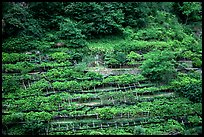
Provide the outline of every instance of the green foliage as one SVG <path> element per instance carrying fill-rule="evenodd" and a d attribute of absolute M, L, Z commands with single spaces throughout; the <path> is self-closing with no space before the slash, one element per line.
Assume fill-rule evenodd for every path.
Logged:
<path fill-rule="evenodd" d="M 56 68 L 48 70 L 48 71 L 45 75 L 48 79 L 53 80 L 62 79 L 60 78 L 65 78 L 66 80 L 70 80 L 83 77 L 82 73 L 83 75 L 83 73 L 74 69 L 69 68 L 65 67 L 63 68 Z"/>
<path fill-rule="evenodd" d="M 189 116 L 188 119 L 189 122 L 192 123 L 193 126 L 199 126 L 197 125 L 202 124 L 202 118 L 196 115 L 194 116 Z"/>
<path fill-rule="evenodd" d="M 133 51 L 131 51 L 126 57 L 128 61 L 127 64 L 130 65 L 134 65 L 138 63 L 136 62 L 142 60 L 142 55 L 139 54 Z"/>
<path fill-rule="evenodd" d="M 20 86 L 20 82 L 16 77 L 8 76 L 10 75 L 6 76 L 2 76 L 2 83 L 3 93 L 14 93 Z"/>
<path fill-rule="evenodd" d="M 114 50 L 119 52 L 123 52 L 127 54 L 128 54 L 132 51 L 136 52 L 138 51 L 142 53 L 145 53 L 153 50 L 154 49 L 158 49 L 162 50 L 168 47 L 174 43 L 172 41 L 168 42 L 158 41 L 144 41 L 134 40 L 130 41 L 126 40 L 127 41 L 124 41 L 114 46 Z"/>
<path fill-rule="evenodd" d="M 104 108 L 101 108 L 95 111 L 97 111 L 99 115 L 99 118 L 104 119 L 112 119 L 114 112 L 112 110 L 114 109 L 110 109 L 108 107 Z"/>
<path fill-rule="evenodd" d="M 179 7 L 181 12 L 182 12 L 183 15 L 185 15 L 185 23 L 187 23 L 187 21 L 200 21 L 201 19 L 200 13 L 202 12 L 202 6 L 200 2 L 184 2 L 183 1 L 182 6 Z"/>
<path fill-rule="evenodd" d="M 141 74 L 146 77 L 150 80 L 154 82 L 158 82 L 167 83 L 176 76 L 176 72 L 173 62 L 174 64 L 174 53 L 170 51 L 162 51 L 156 50 L 158 51 L 149 52 L 149 53 L 144 55 L 145 61 L 143 61 L 142 66 L 140 66 L 142 73 Z"/>
<path fill-rule="evenodd" d="M 133 133 L 134 131 L 134 135 L 145 135 L 145 129 L 140 126 L 135 126 Z"/>
<path fill-rule="evenodd" d="M 32 84 L 30 88 L 32 89 L 43 90 L 47 88 L 49 88 L 50 84 L 47 80 L 43 79 L 40 79 L 40 80 L 33 83 Z"/>
<path fill-rule="evenodd" d="M 133 60 L 131 59 L 136 60 L 141 60 L 142 58 L 142 56 L 140 54 L 136 53 L 133 51 L 131 51 L 127 56 L 128 61 L 129 60 Z"/>
<path fill-rule="evenodd" d="M 146 134 L 147 135 L 155 135 L 153 134 L 161 135 L 168 134 L 168 135 L 170 134 L 171 136 L 171 133 L 178 133 L 182 134 L 184 130 L 184 129 L 183 125 L 182 125 L 175 120 L 171 119 L 170 118 L 167 122 L 163 123 L 155 124 L 150 124 L 147 128 L 145 124 Z"/>
<path fill-rule="evenodd" d="M 64 4 L 66 3 L 60 2 L 51 2 L 53 3 L 47 2 L 30 2 L 29 4 L 28 2 L 29 9 L 31 13 L 32 14 L 34 19 L 38 20 L 38 23 L 39 21 L 41 25 L 44 30 L 57 30 L 55 29 L 59 28 L 58 23 L 59 21 L 57 17 L 60 16 L 64 15 Z"/>
<path fill-rule="evenodd" d="M 190 76 L 183 76 L 178 77 L 178 79 L 174 79 L 176 80 L 172 81 L 171 85 L 174 87 L 174 91 L 178 92 L 179 93 L 185 97 L 189 98 L 191 101 L 196 102 L 202 102 L 202 81 L 194 78 L 189 77 Z"/>
<path fill-rule="evenodd" d="M 43 31 L 40 25 L 37 20 L 33 19 L 32 14 L 30 14 L 29 8 L 25 6 L 22 5 L 22 3 L 17 3 L 5 2 L 3 3 L 5 7 L 4 9 L 3 7 L 3 18 L 6 23 L 5 31 L 6 35 L 11 36 L 15 36 L 19 35 L 24 36 L 30 35 L 28 36 L 33 36 L 37 37 L 42 36 L 42 31 Z"/>
<path fill-rule="evenodd" d="M 202 60 L 196 57 L 195 57 L 192 59 L 193 63 L 192 61 L 193 67 L 201 68 L 202 66 Z"/>
<path fill-rule="evenodd" d="M 202 133 L 202 126 L 197 126 L 195 127 L 186 129 L 184 132 L 184 135 L 201 135 Z"/>
<path fill-rule="evenodd" d="M 8 129 L 6 134 L 4 135 L 25 135 L 25 133 L 26 129 L 22 128 L 24 126 L 21 126 L 17 125 L 19 126 L 15 126 L 13 127 Z"/>
<path fill-rule="evenodd" d="M 104 60 L 106 65 L 111 66 L 118 66 L 120 64 L 118 60 L 116 60 L 114 54 L 113 53 L 110 53 L 106 54 L 106 55 Z"/>
<path fill-rule="evenodd" d="M 5 63 L 15 63 L 21 61 L 26 61 L 24 60 L 29 59 L 29 55 L 25 54 L 17 53 L 9 53 L 11 54 L 3 52 L 2 53 L 2 62 Z"/>
<path fill-rule="evenodd" d="M 4 64 L 3 67 L 3 71 L 8 72 L 19 72 L 23 74 L 27 73 L 35 69 L 37 67 L 33 64 L 28 62 L 18 62 L 15 64 Z"/>
<path fill-rule="evenodd" d="M 102 3 L 94 2 L 88 3 L 84 3 L 78 2 L 80 3 L 69 3 L 65 8 L 65 13 L 73 19 L 79 21 L 83 21 L 84 25 L 82 30 L 83 32 L 84 33 L 89 36 L 91 35 L 92 37 L 96 34 L 106 34 L 115 33 L 119 31 L 120 31 L 121 25 L 121 24 L 123 21 L 124 17 L 123 13 L 121 9 L 117 9 L 119 5 L 123 6 L 121 4 L 117 3 L 105 3 L 107 2 Z M 89 14 L 85 14 L 88 12 L 89 12 Z"/>
<path fill-rule="evenodd" d="M 65 89 L 70 90 L 76 90 L 80 88 L 80 86 L 78 82 L 74 81 L 68 81 L 66 82 L 56 82 L 52 83 L 53 88 L 61 90 L 67 90 Z"/>
<path fill-rule="evenodd" d="M 52 42 L 48 42 L 50 41 L 45 40 L 42 38 L 41 40 L 35 39 L 29 42 L 28 44 L 32 45 L 34 48 L 42 52 L 45 52 L 49 50 L 54 43 Z"/>
<path fill-rule="evenodd" d="M 70 57 L 67 53 L 63 52 L 56 52 L 52 54 L 51 53 L 51 58 L 57 61 L 58 62 L 62 62 L 66 61 L 70 59 Z"/>
<path fill-rule="evenodd" d="M 13 37 L 13 38 L 11 37 L 5 40 L 2 44 L 2 51 L 10 53 L 11 52 L 21 52 L 31 50 L 36 48 L 31 44 L 29 43 L 32 41 L 33 37 L 28 36 L 24 36 L 22 37 Z"/>
<path fill-rule="evenodd" d="M 90 72 L 88 72 L 84 75 L 87 77 L 89 77 L 93 79 L 102 79 L 103 77 L 104 76 L 98 73 L 89 71 Z"/>
<path fill-rule="evenodd" d="M 10 115 L 4 115 L 2 118 L 3 125 L 4 124 L 8 124 L 14 122 L 19 122 L 24 120 L 25 119 L 25 115 L 23 113 L 19 112 L 17 113 L 13 113 Z"/>
<path fill-rule="evenodd" d="M 113 122 L 125 122 L 123 126 L 104 128 L 50 133 L 48 134 L 78 135 L 143 135 L 160 134 L 164 135 L 176 133 L 181 134 L 202 134 L 202 117 L 202 90 L 201 85 L 202 81 L 200 73 L 191 71 L 186 74 L 177 74 L 175 67 L 176 63 L 175 60 L 192 60 L 193 67 L 202 67 L 201 28 L 202 29 L 201 17 L 202 10 L 200 2 L 132 2 L 128 3 L 120 2 L 71 2 L 67 3 L 63 2 L 3 2 L 2 13 L 2 49 L 3 53 L 2 60 L 3 64 L 2 69 L 2 73 L 22 73 L 20 74 L 3 74 L 2 81 L 3 109 L 3 113 L 9 113 L 6 115 L 2 115 L 2 133 L 10 135 L 38 135 L 40 132 L 45 133 L 44 129 L 48 127 L 50 122 L 56 122 L 53 117 L 59 115 L 74 115 L 98 114 L 100 119 L 96 120 L 88 117 L 74 121 L 73 125 L 77 128 L 79 123 L 85 128 L 89 128 L 89 125 L 96 121 L 95 126 L 99 126 L 101 121 L 104 127 L 106 120 Z M 109 67 L 119 67 L 123 65 L 130 65 L 137 66 L 142 61 L 141 70 L 143 74 L 138 75 L 126 74 L 113 76 L 109 76 L 103 79 L 101 74 L 94 72 L 87 72 L 87 68 L 89 63 L 94 61 L 94 55 L 99 55 L 104 63 Z M 140 82 L 149 83 L 133 90 L 125 91 L 112 92 L 116 85 L 125 86 Z M 33 62 L 34 54 L 28 55 L 23 52 L 34 50 L 40 51 L 41 61 L 36 64 L 28 62 L 30 58 Z M 187 116 L 187 120 L 192 128 L 185 126 L 173 119 L 181 116 Z M 79 94 L 64 92 L 58 90 L 90 92 L 94 93 Z M 135 118 L 141 122 L 140 125 L 128 126 L 125 124 L 135 121 Z M 36 74 L 27 73 L 36 70 L 47 71 Z M 156 87 L 149 82 L 154 82 L 166 85 Z M 165 91 L 170 92 L 170 97 L 162 93 Z M 115 106 L 103 107 L 103 105 L 113 105 Z M 63 43 L 62 46 L 56 46 L 58 43 Z M 102 92 L 102 86 L 105 86 L 105 91 Z M 130 106 L 123 103 L 134 103 Z M 173 118 L 165 119 L 166 115 Z M 180 24 L 180 20 L 187 24 Z M 74 120 L 68 118 L 66 122 Z M 120 118 L 121 115 L 129 118 Z M 142 124 L 147 121 L 151 124 Z M 141 87 L 145 85 L 150 87 Z M 26 122 L 22 124 L 17 122 Z"/>
<path fill-rule="evenodd" d="M 24 134 L 38 135 L 40 130 L 43 130 L 41 129 L 45 128 L 45 124 L 43 122 L 39 121 L 27 121 L 29 122 L 25 122 L 27 123 L 23 125 L 23 129 L 24 127 L 26 129 L 26 133 Z"/>
<path fill-rule="evenodd" d="M 125 64 L 126 60 L 126 56 L 125 53 L 121 52 L 117 52 L 111 53 L 108 52 L 105 56 L 105 60 L 104 58 L 106 64 L 109 66 L 111 66 L 115 67 L 113 66 L 117 67 L 117 66 Z"/>
<path fill-rule="evenodd" d="M 47 121 L 51 120 L 52 117 L 50 113 L 46 112 L 30 112 L 26 114 L 25 119 L 27 121 Z"/>
<path fill-rule="evenodd" d="M 81 88 L 85 89 L 92 88 L 96 86 L 101 85 L 101 82 L 97 81 L 93 80 L 95 81 L 90 81 L 84 80 L 86 81 L 80 82 L 80 84 Z"/>
<path fill-rule="evenodd" d="M 87 44 L 86 40 L 84 39 L 86 38 L 85 35 L 82 34 L 81 30 L 78 26 L 78 23 L 69 19 L 70 18 L 65 18 L 64 20 L 59 23 L 60 27 L 59 33 L 58 31 L 57 33 L 59 38 L 63 39 L 67 41 L 68 41 L 68 47 L 79 48 L 79 47 L 81 48 L 86 46 Z"/>

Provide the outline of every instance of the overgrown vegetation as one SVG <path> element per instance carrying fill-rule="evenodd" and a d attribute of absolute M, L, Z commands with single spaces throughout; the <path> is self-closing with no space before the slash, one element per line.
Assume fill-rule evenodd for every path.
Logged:
<path fill-rule="evenodd" d="M 201 76 L 202 72 L 202 2 L 196 2 L 51 2 L 2 2 L 2 134 L 7 135 L 120 135 L 202 135 L 202 130 L 202 80 Z"/>

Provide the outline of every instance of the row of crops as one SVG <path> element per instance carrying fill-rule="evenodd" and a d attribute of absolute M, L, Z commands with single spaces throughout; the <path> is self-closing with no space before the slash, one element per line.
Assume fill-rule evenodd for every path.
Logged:
<path fill-rule="evenodd" d="M 185 129 L 194 130 L 199 130 L 202 123 L 202 112 L 201 103 L 194 103 L 184 97 L 179 96 L 172 85 L 166 85 L 160 86 L 153 84 L 140 74 L 125 74 L 104 76 L 98 73 L 77 68 L 75 62 L 66 54 L 52 52 L 43 55 L 35 53 L 3 53 L 2 77 L 3 81 L 2 86 L 2 121 L 4 134 L 43 134 L 47 135 L 66 134 L 74 134 L 78 135 L 83 134 L 143 134 L 145 131 L 145 134 L 182 134 Z M 63 54 L 64 58 L 58 58 L 59 54 Z M 152 130 L 156 128 L 153 133 Z"/>

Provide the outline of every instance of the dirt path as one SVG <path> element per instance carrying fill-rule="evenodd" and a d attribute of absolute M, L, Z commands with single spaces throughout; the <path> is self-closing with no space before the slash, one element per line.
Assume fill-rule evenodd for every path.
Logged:
<path fill-rule="evenodd" d="M 155 97 L 168 96 L 174 95 L 174 92 L 167 92 L 169 93 L 165 93 L 154 95 L 144 95 L 140 98 L 150 98 Z"/>
<path fill-rule="evenodd" d="M 100 67 L 89 67 L 88 71 L 91 71 L 99 73 L 105 76 L 112 75 L 129 74 L 139 74 L 140 72 L 141 71 L 137 68 L 108 68 L 104 67 L 100 66 L 102 67 L 98 66 Z"/>
<path fill-rule="evenodd" d="M 99 102 L 91 102 L 87 103 L 78 103 L 75 105 L 79 106 L 83 105 L 81 106 L 85 105 L 88 106 L 92 106 L 97 105 L 102 103 Z"/>

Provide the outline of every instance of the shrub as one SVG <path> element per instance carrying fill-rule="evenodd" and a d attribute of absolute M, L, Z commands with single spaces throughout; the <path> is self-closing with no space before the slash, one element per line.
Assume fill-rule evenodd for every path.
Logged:
<path fill-rule="evenodd" d="M 86 40 L 84 39 L 86 38 L 84 34 L 83 36 L 81 29 L 78 26 L 77 22 L 75 22 L 68 18 L 66 18 L 59 23 L 60 27 L 60 29 L 57 33 L 59 38 L 66 40 L 69 44 L 65 44 L 69 47 L 79 48 L 79 47 L 81 48 L 86 46 L 87 44 Z"/>
<path fill-rule="evenodd" d="M 121 74 L 123 75 L 111 76 L 110 76 L 104 79 L 103 82 L 104 83 L 110 83 L 125 84 L 137 83 L 136 82 L 146 79 L 141 75 L 137 75 L 137 76 L 129 74 Z"/>
<path fill-rule="evenodd" d="M 11 52 L 19 52 L 28 51 L 36 48 L 35 47 L 35 46 L 30 43 L 32 41 L 33 37 L 27 36 L 23 36 L 25 37 L 17 37 L 13 38 L 11 37 L 5 40 L 2 44 L 2 51 L 10 53 Z"/>
<path fill-rule="evenodd" d="M 15 78 L 17 77 L 8 76 L 10 75 L 6 76 L 2 76 L 2 83 L 3 93 L 9 92 L 10 93 L 14 92 L 13 93 L 19 88 L 20 88 L 20 83 L 19 79 Z"/>
<path fill-rule="evenodd" d="M 78 82 L 74 81 L 68 81 L 66 82 L 56 82 L 52 83 L 53 88 L 60 90 L 67 90 L 65 89 L 72 90 L 76 90 L 80 88 L 80 86 Z"/>
<path fill-rule="evenodd" d="M 196 57 L 195 57 L 192 59 L 193 63 L 192 61 L 193 67 L 196 67 L 201 68 L 202 66 L 202 60 Z"/>
<path fill-rule="evenodd" d="M 85 75 L 85 76 L 90 77 L 94 79 L 102 79 L 103 77 L 104 76 L 100 74 L 95 72 L 87 72 Z"/>
<path fill-rule="evenodd" d="M 117 51 L 113 53 L 106 53 L 105 57 L 104 61 L 105 59 L 105 64 L 109 66 L 118 67 L 120 65 L 124 65 L 126 61 L 126 55 L 122 52 L 117 52 Z"/>
<path fill-rule="evenodd" d="M 185 76 L 180 76 L 175 80 L 170 83 L 174 88 L 174 92 L 175 91 L 181 95 L 190 99 L 191 101 L 196 102 L 202 102 L 202 81 L 194 78 L 189 77 L 184 75 Z"/>
<path fill-rule="evenodd" d="M 51 58 L 57 61 L 58 62 L 62 62 L 66 61 L 70 59 L 70 57 L 67 53 L 63 52 L 56 52 L 52 54 L 51 53 Z"/>
<path fill-rule="evenodd" d="M 158 51 L 153 51 L 146 54 L 144 56 L 146 60 L 144 61 L 140 67 L 142 72 L 141 73 L 142 75 L 146 77 L 153 82 L 167 83 L 171 80 L 176 76 L 176 70 L 173 63 L 174 63 L 174 53 L 170 51 L 162 51 L 156 50 Z"/>
<path fill-rule="evenodd" d="M 127 64 L 129 65 L 133 65 L 137 64 L 137 61 L 142 60 L 142 56 L 139 54 L 133 51 L 131 51 L 126 57 L 128 61 Z"/>
<path fill-rule="evenodd" d="M 135 126 L 134 131 L 133 130 L 134 135 L 145 135 L 145 129 L 140 126 Z"/>
<path fill-rule="evenodd" d="M 24 61 L 29 58 L 29 55 L 25 54 L 17 53 L 9 53 L 11 54 L 3 52 L 2 55 L 2 62 L 5 63 L 15 63 L 20 61 Z"/>
<path fill-rule="evenodd" d="M 104 119 L 112 119 L 114 114 L 111 110 L 113 110 L 107 107 L 104 108 L 102 108 L 97 111 L 99 115 L 99 118 Z"/>
<path fill-rule="evenodd" d="M 4 64 L 3 66 L 3 70 L 6 72 L 19 72 L 24 74 L 33 70 L 37 67 L 33 65 L 35 64 L 33 64 L 28 62 L 18 62 L 15 64 Z"/>
<path fill-rule="evenodd" d="M 20 3 L 19 2 L 15 3 L 8 2 L 4 2 L 3 11 L 3 17 L 6 23 L 5 32 L 8 36 L 18 36 L 16 35 L 25 36 L 31 36 L 38 37 L 42 36 L 42 33 L 43 31 L 40 24 L 39 25 L 38 21 L 33 18 L 32 14 L 27 6 L 24 6 Z"/>

